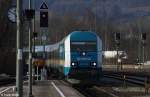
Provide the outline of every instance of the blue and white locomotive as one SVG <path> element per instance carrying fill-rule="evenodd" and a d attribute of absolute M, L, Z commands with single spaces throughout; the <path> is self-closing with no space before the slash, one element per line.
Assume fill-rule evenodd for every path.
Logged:
<path fill-rule="evenodd" d="M 56 70 L 62 75 L 68 78 L 82 79 L 89 78 L 99 78 L 102 72 L 102 42 L 100 38 L 98 37 L 96 33 L 87 31 L 75 31 L 71 33 L 61 41 L 58 43 L 53 45 L 53 47 L 51 47 L 51 50 L 48 54 L 48 58 L 49 58 L 46 63 L 47 63 L 48 67 L 49 67 L 54 70 Z"/>

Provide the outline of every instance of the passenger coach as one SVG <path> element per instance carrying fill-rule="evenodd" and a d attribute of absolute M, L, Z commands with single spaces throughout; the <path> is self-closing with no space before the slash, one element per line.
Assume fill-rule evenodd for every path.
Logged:
<path fill-rule="evenodd" d="M 58 71 L 58 72 L 62 77 L 62 75 L 68 78 L 82 79 L 93 78 L 100 78 L 100 76 L 102 72 L 102 43 L 101 39 L 97 36 L 95 32 L 83 31 L 75 31 L 71 33 L 60 42 L 52 46 L 54 47 L 50 49 L 52 50 L 52 51 L 48 53 L 48 57 L 47 64 L 51 69 L 51 70 Z"/>

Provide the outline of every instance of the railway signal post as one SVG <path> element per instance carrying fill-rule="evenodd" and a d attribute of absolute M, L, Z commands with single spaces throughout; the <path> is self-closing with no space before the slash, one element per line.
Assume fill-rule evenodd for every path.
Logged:
<path fill-rule="evenodd" d="M 116 45 L 117 57 L 117 63 L 116 61 L 117 67 L 117 72 L 119 69 L 119 61 L 118 63 L 119 57 L 118 52 L 120 44 L 120 33 L 116 32 L 115 35 L 115 41 Z"/>
<path fill-rule="evenodd" d="M 146 33 L 142 33 L 142 37 L 141 35 L 142 41 L 142 56 L 143 58 L 142 57 L 143 64 L 144 66 L 145 60 L 145 51 L 146 39 Z"/>
<path fill-rule="evenodd" d="M 49 24 L 48 19 L 49 18 L 48 11 L 48 4 L 47 6 L 46 2 L 43 2 L 40 8 L 40 26 L 42 34 L 41 36 L 42 40 L 43 48 L 43 58 L 44 62 L 46 58 L 45 48 L 46 42 L 45 44 L 46 41 L 47 36 L 46 38 L 46 32 L 48 32 L 48 22 Z M 42 64 L 45 65 L 45 64 L 46 63 Z M 43 69 L 44 69 L 44 68 L 43 67 Z"/>
<path fill-rule="evenodd" d="M 47 29 L 48 25 L 48 7 L 44 1 L 40 8 L 40 27 L 44 27 L 45 28 L 46 27 Z"/>
<path fill-rule="evenodd" d="M 28 68 L 29 72 L 29 90 L 28 94 L 29 92 L 28 96 L 31 97 L 33 97 L 32 92 L 32 77 L 33 79 L 32 72 L 32 29 L 31 31 L 32 27 L 32 20 L 35 14 L 35 10 L 32 9 L 32 2 L 33 1 L 29 0 L 29 9 L 26 9 L 25 11 L 27 20 L 29 21 L 29 70 Z"/>
<path fill-rule="evenodd" d="M 35 48 L 36 50 L 35 45 L 36 41 L 35 43 L 37 36 L 38 38 L 38 33 L 37 32 L 33 32 L 33 61 L 34 61 L 35 61 L 36 57 L 36 55 Z M 38 81 L 38 76 L 39 74 L 38 75 L 38 71 L 39 73 L 38 68 L 39 70 L 38 65 L 36 71 L 37 79 Z M 34 65 L 36 65 L 34 62 L 33 62 L 33 66 Z"/>

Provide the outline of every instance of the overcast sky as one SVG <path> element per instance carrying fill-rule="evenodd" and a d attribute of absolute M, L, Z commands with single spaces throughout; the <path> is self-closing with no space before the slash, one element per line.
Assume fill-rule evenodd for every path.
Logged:
<path fill-rule="evenodd" d="M 47 5 L 48 7 L 52 2 L 54 0 L 32 0 L 33 9 L 35 7 L 36 10 L 39 10 L 41 5 L 42 5 L 44 1 Z M 28 8 L 29 2 L 29 0 L 23 0 L 23 8 Z"/>

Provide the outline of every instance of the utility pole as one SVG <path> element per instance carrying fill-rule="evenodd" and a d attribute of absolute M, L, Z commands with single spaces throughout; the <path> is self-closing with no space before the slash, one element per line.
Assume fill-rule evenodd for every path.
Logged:
<path fill-rule="evenodd" d="M 31 97 L 33 97 L 32 92 L 32 77 L 33 79 L 32 72 L 32 18 L 29 18 L 29 90 L 28 94 L 29 92 L 28 96 Z M 29 0 L 29 8 L 30 12 L 32 8 L 32 2 L 33 1 Z"/>
<path fill-rule="evenodd" d="M 22 64 L 23 66 L 22 61 L 22 42 L 21 38 L 22 34 L 21 35 L 22 23 L 22 18 L 21 20 L 22 14 L 22 0 L 17 0 L 17 6 L 16 10 L 17 14 L 17 38 L 16 36 L 17 40 L 17 45 L 16 46 L 17 50 L 16 61 L 16 66 L 17 64 L 16 69 L 16 95 L 17 93 L 16 97 L 23 97 L 23 68 Z"/>
<path fill-rule="evenodd" d="M 33 37 L 33 48 L 34 46 L 33 51 L 33 57 L 35 61 L 36 57 L 36 53 L 35 50 L 36 50 L 35 43 L 36 39 L 38 36 L 37 32 L 35 32 L 35 28 L 34 28 Z M 38 71 L 39 73 L 38 69 L 39 69 L 37 64 L 36 63 L 37 67 L 36 65 L 37 69 L 36 67 L 37 80 L 38 80 L 38 74 L 39 76 Z M 33 26 L 35 27 L 35 17 L 34 20 L 34 25 Z M 34 65 L 35 65 L 35 64 L 34 63 Z"/>

